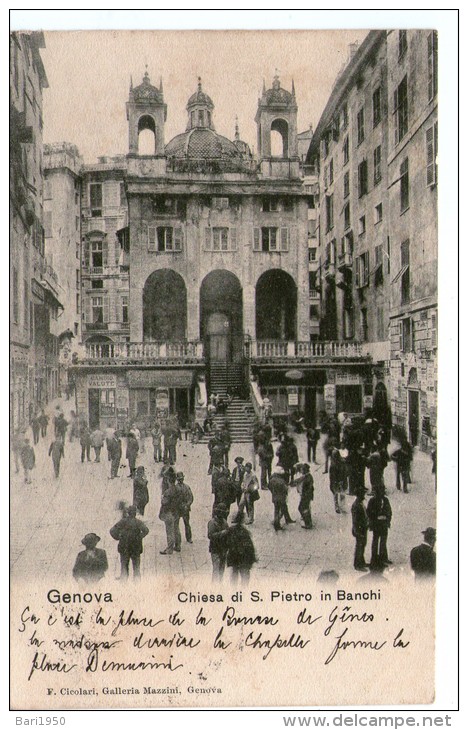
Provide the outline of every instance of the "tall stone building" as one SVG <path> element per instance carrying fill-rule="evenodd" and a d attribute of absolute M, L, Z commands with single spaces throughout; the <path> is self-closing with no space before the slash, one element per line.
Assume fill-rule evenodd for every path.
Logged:
<path fill-rule="evenodd" d="M 53 334 L 58 338 L 59 356 L 59 388 L 62 395 L 66 392 L 68 384 L 68 369 L 72 362 L 73 352 L 81 338 L 80 316 L 81 308 L 80 290 L 81 212 L 81 176 L 82 160 L 76 147 L 68 143 L 44 146 L 44 225 L 46 262 L 55 269 L 63 310 L 59 317 L 53 324 Z"/>
<path fill-rule="evenodd" d="M 437 386 L 437 130 L 438 125 L 437 64 L 437 32 L 429 30 L 390 31 L 387 36 L 389 124 L 388 183 L 388 204 L 391 223 L 390 239 L 391 295 L 390 325 L 392 410 L 395 422 L 407 428 L 412 443 L 426 447 L 436 432 Z"/>
<path fill-rule="evenodd" d="M 320 259 L 322 286 L 322 327 L 325 338 L 359 341 L 372 362 L 371 377 L 364 384 L 364 405 L 372 406 L 384 419 L 390 404 L 394 422 L 405 427 L 413 443 L 425 446 L 435 427 L 436 403 L 436 351 L 437 213 L 436 189 L 437 179 L 437 38 L 433 31 L 371 31 L 359 47 L 351 46 L 349 61 L 339 75 L 311 142 L 307 162 L 320 164 Z"/>
<path fill-rule="evenodd" d="M 10 299 L 11 344 L 10 349 L 10 425 L 13 430 L 26 427 L 35 411 L 57 395 L 58 389 L 58 343 L 52 329 L 62 307 L 56 273 L 46 260 L 43 221 L 42 93 L 48 84 L 40 53 L 45 44 L 42 32 L 18 32 L 10 34 Z"/>
<path fill-rule="evenodd" d="M 149 424 L 161 408 L 178 414 L 182 422 L 206 415 L 207 392 L 233 390 L 237 396 L 228 417 L 239 430 L 238 436 L 248 437 L 248 423 L 235 423 L 253 407 L 259 413 L 262 396 L 268 394 L 277 415 L 301 408 L 312 417 L 327 405 L 324 390 L 333 362 L 368 363 L 354 344 L 311 342 L 309 280 L 309 211 L 315 207 L 315 193 L 304 189 L 303 166 L 298 152 L 297 111 L 294 86 L 287 92 L 276 75 L 271 88 L 264 87 L 256 112 L 258 158 L 254 158 L 236 126 L 232 141 L 215 130 L 215 105 L 200 83 L 188 101 L 186 130 L 165 143 L 166 106 L 162 85 L 154 87 L 146 73 L 141 84 L 130 88 L 127 110 L 130 153 L 119 163 L 114 159 L 83 170 L 83 202 L 83 341 L 85 352 L 73 370 L 77 388 L 77 408 L 88 415 L 91 424 L 122 426 L 133 419 Z M 124 297 L 128 291 L 128 323 L 117 316 L 119 295 Z M 103 279 L 104 292 L 89 291 L 84 280 Z M 128 204 L 128 221 L 124 216 L 123 198 Z"/>

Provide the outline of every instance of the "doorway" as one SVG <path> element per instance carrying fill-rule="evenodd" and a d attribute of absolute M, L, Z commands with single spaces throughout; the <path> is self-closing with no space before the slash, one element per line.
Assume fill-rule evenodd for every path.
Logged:
<path fill-rule="evenodd" d="M 209 361 L 226 363 L 243 361 L 243 334 L 242 289 L 238 278 L 230 272 L 225 270 L 215 270 L 206 276 L 202 283 L 200 290 L 200 329 Z"/>
<path fill-rule="evenodd" d="M 88 392 L 88 404 L 89 426 L 91 430 L 99 427 L 100 423 L 100 390 L 97 388 L 90 388 Z"/>
<path fill-rule="evenodd" d="M 417 446 L 419 441 L 419 391 L 415 390 L 408 390 L 408 428 L 411 446 Z"/>

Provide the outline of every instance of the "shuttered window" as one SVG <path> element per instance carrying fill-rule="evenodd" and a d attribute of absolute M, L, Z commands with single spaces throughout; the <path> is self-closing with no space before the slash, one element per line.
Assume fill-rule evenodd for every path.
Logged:
<path fill-rule="evenodd" d="M 426 130 L 426 182 L 427 186 L 432 186 L 437 184 L 437 138 L 438 126 L 436 122 L 435 124 Z"/>
<path fill-rule="evenodd" d="M 148 226 L 148 251 L 151 252 L 163 253 L 168 252 L 181 252 L 183 249 L 183 232 L 182 228 L 178 227 L 161 226 L 157 227 L 153 226 Z"/>

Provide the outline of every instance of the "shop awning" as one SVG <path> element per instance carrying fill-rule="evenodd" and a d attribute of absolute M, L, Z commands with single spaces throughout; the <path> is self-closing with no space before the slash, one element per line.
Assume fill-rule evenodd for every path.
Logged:
<path fill-rule="evenodd" d="M 193 380 L 193 372 L 188 370 L 163 369 L 165 370 L 132 370 L 127 372 L 127 376 L 129 388 L 152 388 L 165 387 L 188 388 L 192 386 Z"/>

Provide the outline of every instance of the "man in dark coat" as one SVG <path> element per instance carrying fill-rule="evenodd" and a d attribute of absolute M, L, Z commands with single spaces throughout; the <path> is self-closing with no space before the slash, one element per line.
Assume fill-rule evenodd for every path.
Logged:
<path fill-rule="evenodd" d="M 127 436 L 127 440 L 126 457 L 128 461 L 130 474 L 129 472 L 128 478 L 133 478 L 135 473 L 136 463 L 137 456 L 139 451 L 139 446 L 138 441 L 134 433 L 130 431 Z"/>
<path fill-rule="evenodd" d="M 100 537 L 94 533 L 88 533 L 81 541 L 86 549 L 78 553 L 72 573 L 74 578 L 79 582 L 88 583 L 95 583 L 103 578 L 108 568 L 108 562 L 105 550 L 96 548 L 97 544 L 100 540 Z"/>
<path fill-rule="evenodd" d="M 85 459 L 89 462 L 91 461 L 90 455 L 91 443 L 91 434 L 87 424 L 84 424 L 81 429 L 80 434 L 81 456 L 81 462 L 84 463 Z"/>
<path fill-rule="evenodd" d="M 133 484 L 133 503 L 136 508 L 139 515 L 144 516 L 145 508 L 149 501 L 149 494 L 147 485 L 148 481 L 145 474 L 145 470 L 144 466 L 138 466 L 136 469 Z"/>
<path fill-rule="evenodd" d="M 234 486 L 235 491 L 236 495 L 236 501 L 238 506 L 242 495 L 242 483 L 245 471 L 245 467 L 243 466 L 244 458 L 240 456 L 235 458 L 236 465 L 231 474 L 231 480 Z"/>
<path fill-rule="evenodd" d="M 208 448 L 210 456 L 210 462 L 208 472 L 208 474 L 211 474 L 215 466 L 219 467 L 224 465 L 224 458 L 225 448 L 224 444 L 222 440 L 220 431 L 217 431 L 212 438 L 208 441 Z"/>
<path fill-rule="evenodd" d="M 63 442 L 61 438 L 57 437 L 51 444 L 48 452 L 52 459 L 54 470 L 55 477 L 58 478 L 59 476 L 61 459 L 64 458 L 64 453 Z"/>
<path fill-rule="evenodd" d="M 30 472 L 35 466 L 35 453 L 33 447 L 29 444 L 29 439 L 25 438 L 22 446 L 20 452 L 20 457 L 24 472 L 24 479 L 25 483 L 30 484 L 31 480 Z"/>
<path fill-rule="evenodd" d="M 178 515 L 176 518 L 177 522 L 176 535 L 176 549 L 181 547 L 180 542 L 177 545 L 177 536 L 180 532 L 178 525 L 179 520 L 181 517 L 184 523 L 186 541 L 192 544 L 192 531 L 190 523 L 190 513 L 193 502 L 193 493 L 189 485 L 185 483 L 185 476 L 183 472 L 176 472 L 176 482 L 179 493 L 179 510 Z"/>
<path fill-rule="evenodd" d="M 371 569 L 385 567 L 392 562 L 388 559 L 387 544 L 388 531 L 391 525 L 392 511 L 390 503 L 388 499 L 384 494 L 383 490 L 379 490 L 376 495 L 371 498 L 367 506 L 367 515 L 369 522 L 369 528 L 373 533 L 373 537 L 371 551 L 371 561 L 370 565 Z"/>
<path fill-rule="evenodd" d="M 300 465 L 300 471 L 299 478 L 295 481 L 298 491 L 300 494 L 300 501 L 298 506 L 298 510 L 304 522 L 301 526 L 305 529 L 312 530 L 311 503 L 314 498 L 314 483 L 312 475 L 310 473 L 310 468 L 309 464 L 305 463 Z"/>
<path fill-rule="evenodd" d="M 233 585 L 237 585 L 239 576 L 243 586 L 248 584 L 250 579 L 250 573 L 252 566 L 257 560 L 254 545 L 250 534 L 247 528 L 243 526 L 244 518 L 244 514 L 240 512 L 235 519 L 235 523 L 229 530 L 226 539 L 228 549 L 226 561 L 227 566 L 232 567 L 231 581 Z"/>
<path fill-rule="evenodd" d="M 269 486 L 272 496 L 272 500 L 274 507 L 274 519 L 273 523 L 275 531 L 283 530 L 283 528 L 280 524 L 281 516 L 285 518 L 287 524 L 296 522 L 290 518 L 287 504 L 288 486 L 284 474 L 284 470 L 280 467 L 276 467 L 269 482 Z"/>
<path fill-rule="evenodd" d="M 113 538 L 118 541 L 118 551 L 120 555 L 121 567 L 121 579 L 126 580 L 129 576 L 129 564 L 131 559 L 133 567 L 133 575 L 134 579 L 140 578 L 140 567 L 141 555 L 143 551 L 143 539 L 148 535 L 149 531 L 148 527 L 140 520 L 136 518 L 136 507 L 129 505 L 122 519 L 111 528 L 110 533 Z"/>
<path fill-rule="evenodd" d="M 272 464 L 274 456 L 274 451 L 271 442 L 265 438 L 265 442 L 259 444 L 257 451 L 261 473 L 260 479 L 261 489 L 265 490 L 268 489 L 268 483 L 271 476 Z"/>
<path fill-rule="evenodd" d="M 118 476 L 118 472 L 120 465 L 122 454 L 122 444 L 120 439 L 115 432 L 113 436 L 107 443 L 108 453 L 108 457 L 111 462 L 111 472 L 110 479 L 116 478 Z"/>
<path fill-rule="evenodd" d="M 436 554 L 434 550 L 436 539 L 436 530 L 430 527 L 422 532 L 424 539 L 423 543 L 411 550 L 410 557 L 410 563 L 416 579 L 423 579 L 435 576 L 436 572 Z"/>
<path fill-rule="evenodd" d="M 313 464 L 316 464 L 316 453 L 317 445 L 320 439 L 320 429 L 315 426 L 309 426 L 306 431 L 307 441 L 307 459 L 310 463 L 312 457 Z"/>
<path fill-rule="evenodd" d="M 355 538 L 354 568 L 358 571 L 366 571 L 368 566 L 365 561 L 364 555 L 367 542 L 368 524 L 368 520 L 364 501 L 366 490 L 361 487 L 356 494 L 356 498 L 351 508 L 352 522 L 352 534 Z"/>
<path fill-rule="evenodd" d="M 214 513 L 214 507 L 221 503 L 225 504 L 229 512 L 230 505 L 236 500 L 236 495 L 235 488 L 232 482 L 229 471 L 226 467 L 222 466 L 218 477 L 213 484 L 214 501 L 213 508 L 213 515 Z"/>
<path fill-rule="evenodd" d="M 229 531 L 229 527 L 226 519 L 229 512 L 225 504 L 220 503 L 214 509 L 214 514 L 212 518 L 208 523 L 208 528 L 209 550 L 212 562 L 212 578 L 213 582 L 220 582 L 223 577 L 226 563 L 227 551 L 227 535 Z"/>
<path fill-rule="evenodd" d="M 175 522 L 179 515 L 180 498 L 176 484 L 176 475 L 172 466 L 167 464 L 163 477 L 162 484 L 161 507 L 160 505 L 159 519 L 164 522 L 166 531 L 167 547 L 163 550 L 159 552 L 163 555 L 171 555 L 174 551 L 176 547 L 176 543 Z M 180 547 L 175 551 L 180 552 Z"/>
<path fill-rule="evenodd" d="M 49 416 L 45 414 L 45 412 L 43 408 L 39 417 L 39 422 L 41 430 L 41 433 L 42 437 L 46 437 L 49 420 Z"/>
<path fill-rule="evenodd" d="M 228 423 L 226 422 L 222 427 L 220 431 L 220 438 L 224 449 L 223 453 L 224 461 L 224 466 L 229 467 L 229 454 L 232 440 Z"/>
<path fill-rule="evenodd" d="M 39 413 L 38 415 L 37 413 L 33 419 L 32 418 L 31 425 L 33 433 L 33 442 L 35 446 L 39 442 L 39 438 L 41 425 Z"/>

